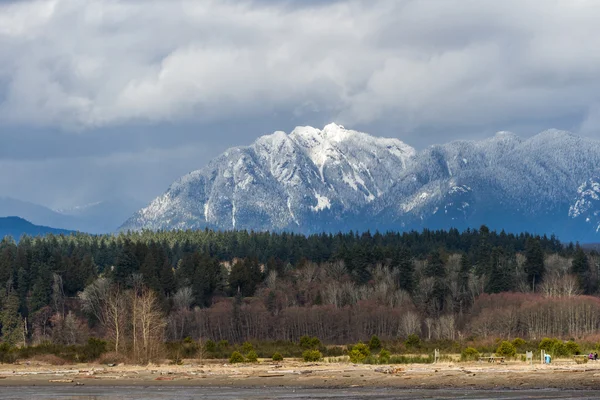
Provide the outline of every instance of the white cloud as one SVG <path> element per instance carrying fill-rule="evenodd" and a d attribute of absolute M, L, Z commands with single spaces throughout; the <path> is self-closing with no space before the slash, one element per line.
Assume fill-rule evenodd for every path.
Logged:
<path fill-rule="evenodd" d="M 585 114 L 590 107 L 600 102 L 600 54 L 595 43 L 600 34 L 600 3 L 592 0 L 419 0 L 348 1 L 301 7 L 279 6 L 274 2 L 229 1 L 111 0 L 101 1 L 57 0 L 49 1 L 25 1 L 0 5 L 0 121 L 23 124 L 84 129 L 143 121 L 155 122 L 197 120 L 215 122 L 241 116 L 287 113 L 296 117 L 318 112 L 345 124 L 367 124 L 389 119 L 408 130 L 428 126 L 441 127 L 468 124 L 499 129 L 515 120 L 528 123 Z"/>

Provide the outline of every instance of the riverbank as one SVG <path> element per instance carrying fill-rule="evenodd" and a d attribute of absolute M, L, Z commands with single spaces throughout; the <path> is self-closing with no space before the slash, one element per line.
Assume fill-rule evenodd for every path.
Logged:
<path fill-rule="evenodd" d="M 398 365 L 390 366 L 358 365 L 346 363 L 306 363 L 295 361 L 276 363 L 265 361 L 258 364 L 239 364 L 190 362 L 183 365 L 151 365 L 145 366 L 82 364 L 64 366 L 36 365 L 32 363 L 16 365 L 0 365 L 0 386 L 82 385 L 93 386 L 192 386 L 229 387 L 278 387 L 337 388 L 367 387 L 371 388 L 454 389 L 470 388 L 475 389 L 577 389 L 590 390 L 600 388 L 600 363 L 576 364 L 569 360 L 549 365 L 527 365 L 521 362 L 509 362 L 505 364 L 471 363 L 451 363 Z"/>

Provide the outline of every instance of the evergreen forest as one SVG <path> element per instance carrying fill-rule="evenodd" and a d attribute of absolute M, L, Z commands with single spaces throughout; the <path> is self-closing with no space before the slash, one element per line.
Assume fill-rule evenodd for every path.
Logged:
<path fill-rule="evenodd" d="M 369 340 L 373 335 L 388 341 L 419 337 L 419 340 L 459 342 L 499 339 L 585 338 L 594 336 L 600 327 L 600 256 L 575 244 L 564 244 L 556 237 L 490 231 L 485 225 L 478 229 L 441 231 L 325 234 L 306 236 L 289 233 L 233 231 L 222 232 L 208 231 L 132 232 L 115 235 L 49 235 L 42 237 L 21 237 L 18 242 L 7 236 L 0 243 L 0 318 L 2 343 L 12 346 L 60 345 L 75 346 L 102 340 L 112 352 L 132 355 L 136 360 L 150 360 L 171 343 L 209 340 L 214 343 L 242 343 L 248 341 L 297 341 L 304 337 L 316 337 L 325 344 L 346 344 Z"/>

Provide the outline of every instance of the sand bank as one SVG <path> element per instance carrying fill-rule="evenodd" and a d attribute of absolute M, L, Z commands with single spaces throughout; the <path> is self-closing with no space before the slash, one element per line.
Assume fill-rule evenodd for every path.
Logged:
<path fill-rule="evenodd" d="M 0 365 L 0 386 L 80 385 L 93 386 L 203 386 L 226 387 L 274 387 L 349 388 L 353 387 L 431 389 L 447 388 L 506 389 L 531 389 L 546 388 L 590 390 L 600 388 L 600 362 L 577 365 L 574 361 L 567 360 L 549 365 L 527 365 L 521 362 L 509 362 L 505 364 L 471 363 L 444 363 L 423 365 L 419 364 L 384 366 L 358 365 L 343 363 L 307 363 L 292 361 L 277 363 L 266 361 L 256 364 L 231 364 L 212 362 L 188 362 L 183 365 L 112 366 L 93 364 L 81 364 L 65 366 L 54 366 L 35 364 Z"/>

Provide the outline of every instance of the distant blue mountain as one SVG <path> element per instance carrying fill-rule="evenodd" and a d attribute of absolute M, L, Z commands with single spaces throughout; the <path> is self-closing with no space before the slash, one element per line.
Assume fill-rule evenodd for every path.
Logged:
<path fill-rule="evenodd" d="M 58 210 L 53 210 L 40 205 L 8 197 L 0 197 L 0 217 L 15 216 L 21 217 L 34 224 L 97 234 L 115 232 L 125 219 L 142 206 L 138 201 L 127 198 L 108 200 L 86 205 Z"/>
<path fill-rule="evenodd" d="M 17 217 L 0 217 L 0 238 L 3 238 L 7 236 L 12 236 L 17 242 L 21 236 L 25 234 L 31 236 L 43 236 L 49 234 L 53 234 L 57 235 L 62 234 L 68 235 L 76 232 L 67 230 L 35 225 L 24 219 Z"/>

